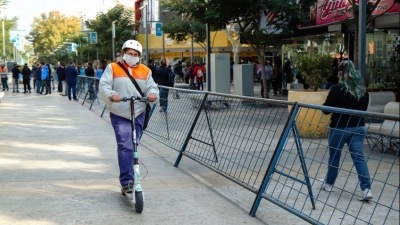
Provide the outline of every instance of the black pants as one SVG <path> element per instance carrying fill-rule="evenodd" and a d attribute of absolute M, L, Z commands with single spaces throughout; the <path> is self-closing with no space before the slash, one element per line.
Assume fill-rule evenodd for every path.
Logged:
<path fill-rule="evenodd" d="M 57 74 L 58 80 L 58 92 L 63 92 L 63 87 L 61 77 L 62 76 Z"/>
<path fill-rule="evenodd" d="M 278 87 L 278 81 L 276 80 L 271 80 L 273 89 L 273 94 L 276 95 L 277 95 Z"/>
<path fill-rule="evenodd" d="M 28 89 L 29 93 L 31 91 L 30 80 L 31 79 L 23 79 L 24 92 L 27 92 Z"/>

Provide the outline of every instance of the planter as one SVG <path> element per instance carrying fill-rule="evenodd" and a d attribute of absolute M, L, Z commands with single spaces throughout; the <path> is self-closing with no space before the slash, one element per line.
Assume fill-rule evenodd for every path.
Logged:
<path fill-rule="evenodd" d="M 296 117 L 296 125 L 299 131 L 301 138 L 305 138 L 309 139 L 313 138 L 318 139 L 323 138 L 327 138 L 329 131 L 330 115 L 324 115 L 321 110 L 317 110 L 306 108 L 300 108 L 300 109 Z M 322 105 L 325 101 L 327 97 L 329 90 L 320 90 L 316 91 L 304 90 L 293 90 L 289 92 L 288 97 L 288 101 L 298 102 L 312 104 Z M 289 105 L 289 111 L 291 108 Z"/>

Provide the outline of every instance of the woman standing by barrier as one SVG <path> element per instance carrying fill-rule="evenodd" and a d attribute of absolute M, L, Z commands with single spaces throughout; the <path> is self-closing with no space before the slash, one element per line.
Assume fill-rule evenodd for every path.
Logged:
<path fill-rule="evenodd" d="M 367 163 L 363 155 L 363 143 L 366 133 L 364 118 L 359 116 L 355 116 L 338 113 L 332 113 L 328 140 L 329 150 L 329 155 L 328 170 L 325 179 L 321 180 L 322 189 L 329 192 L 333 191 L 333 186 L 338 175 L 339 164 L 341 153 L 345 143 L 348 145 L 349 151 L 358 175 L 361 189 L 359 200 L 368 200 L 372 199 L 370 176 Z M 334 107 L 349 109 L 366 111 L 369 100 L 369 96 L 360 76 L 356 70 L 353 63 L 349 60 L 344 60 L 338 67 L 339 84 L 332 86 L 328 94 L 326 101 L 323 105 Z M 324 114 L 330 114 L 330 112 L 324 112 Z"/>

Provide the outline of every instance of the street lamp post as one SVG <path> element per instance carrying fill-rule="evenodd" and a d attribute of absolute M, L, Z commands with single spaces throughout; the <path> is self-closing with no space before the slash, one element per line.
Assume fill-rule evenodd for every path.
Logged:
<path fill-rule="evenodd" d="M 115 42 L 114 44 L 115 40 L 115 22 L 117 22 L 117 20 L 114 20 L 112 23 L 112 54 L 113 62 L 115 62 Z"/>
<path fill-rule="evenodd" d="M 3 48 L 3 55 L 4 59 L 6 57 L 5 46 L 5 24 L 4 19 L 5 21 L 4 14 L 2 11 L 2 32 Z"/>
<path fill-rule="evenodd" d="M 361 76 L 363 81 L 365 82 L 365 70 L 366 72 L 365 63 L 365 58 L 366 52 L 365 48 L 366 44 L 366 2 L 360 0 L 359 5 L 359 10 L 358 39 L 358 69 L 359 73 Z"/>
<path fill-rule="evenodd" d="M 146 1 L 146 4 L 138 9 L 140 10 L 145 9 L 145 42 L 146 48 L 145 46 L 146 50 L 146 61 L 148 61 L 149 57 L 148 40 L 148 6 Z M 144 1 L 143 3 L 145 3 Z"/>

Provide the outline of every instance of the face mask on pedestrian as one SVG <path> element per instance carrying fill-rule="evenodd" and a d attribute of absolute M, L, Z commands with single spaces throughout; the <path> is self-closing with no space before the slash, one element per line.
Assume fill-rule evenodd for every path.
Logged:
<path fill-rule="evenodd" d="M 138 66 L 140 62 L 140 58 L 138 57 L 131 56 L 126 54 L 124 54 L 123 59 L 128 66 L 133 67 L 134 67 Z"/>

